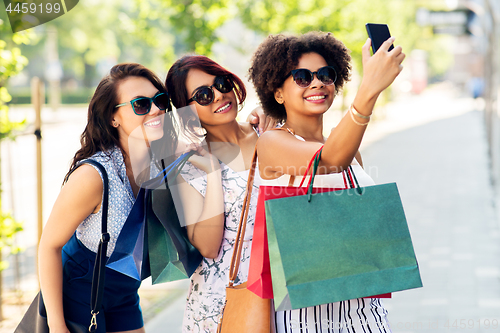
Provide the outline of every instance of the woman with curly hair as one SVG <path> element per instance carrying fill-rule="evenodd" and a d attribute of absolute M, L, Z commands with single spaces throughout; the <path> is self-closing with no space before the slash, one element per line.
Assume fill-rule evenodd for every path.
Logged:
<path fill-rule="evenodd" d="M 201 125 L 206 132 L 204 142 L 208 147 L 208 151 L 200 150 L 201 155 L 193 155 L 182 169 L 179 184 L 171 187 L 175 200 L 182 202 L 182 220 L 186 225 L 189 239 L 204 257 L 202 262 L 191 277 L 183 323 L 183 332 L 210 332 L 215 333 L 226 298 L 226 287 L 229 281 L 229 270 L 247 183 L 248 174 L 258 136 L 252 125 L 244 122 L 239 123 L 236 119 L 240 106 L 246 98 L 246 91 L 243 83 L 237 76 L 205 56 L 187 55 L 176 61 L 168 72 L 166 85 L 172 97 L 172 102 L 177 109 L 183 108 L 179 113 L 183 129 L 193 129 L 192 115 L 196 113 Z M 238 274 L 234 284 L 239 285 L 247 280 L 250 251 L 257 196 L 252 195 Z"/>
<path fill-rule="evenodd" d="M 299 185 L 310 159 L 320 147 L 324 146 L 314 187 L 344 188 L 342 173 L 351 164 L 361 186 L 374 185 L 373 181 L 364 171 L 358 150 L 376 101 L 380 93 L 392 83 L 402 69 L 401 63 L 405 57 L 400 46 L 388 51 L 395 38 L 388 39 L 374 55 L 370 56 L 369 48 L 371 43 L 368 38 L 362 49 L 364 74 L 359 89 L 349 110 L 327 138 L 323 136 L 323 115 L 330 107 L 335 97 L 349 79 L 351 67 L 348 49 L 330 33 L 312 32 L 299 36 L 270 35 L 255 51 L 249 71 L 265 113 L 281 120 L 286 131 L 268 131 L 259 138 L 257 147 L 262 185 L 288 186 L 287 184 Z M 350 300 L 295 310 L 275 312 L 276 332 L 294 333 L 299 332 L 329 332 L 390 332 L 386 311 L 379 298 L 367 298 Z"/>

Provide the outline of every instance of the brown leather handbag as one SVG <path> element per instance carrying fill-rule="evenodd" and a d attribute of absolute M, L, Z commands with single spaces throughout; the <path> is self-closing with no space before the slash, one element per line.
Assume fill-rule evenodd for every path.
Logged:
<path fill-rule="evenodd" d="M 219 333 L 267 333 L 271 332 L 271 300 L 261 298 L 246 288 L 247 282 L 235 286 L 234 282 L 237 276 L 239 266 L 241 257 L 242 248 L 246 227 L 256 165 L 257 153 L 255 150 L 247 183 L 246 194 L 243 204 L 243 209 L 241 215 L 233 252 L 230 268 L 229 278 L 230 278 L 229 284 L 226 288 L 226 301 L 222 312 L 217 331 Z"/>

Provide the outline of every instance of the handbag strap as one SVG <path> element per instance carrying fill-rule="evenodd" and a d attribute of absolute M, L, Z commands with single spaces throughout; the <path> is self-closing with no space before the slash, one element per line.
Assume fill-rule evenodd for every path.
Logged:
<path fill-rule="evenodd" d="M 89 332 L 94 332 L 97 328 L 97 315 L 101 308 L 104 293 L 105 275 L 105 271 L 107 248 L 108 243 L 110 239 L 110 235 L 107 231 L 107 221 L 109 201 L 109 184 L 107 172 L 103 166 L 98 162 L 90 159 L 86 159 L 79 162 L 70 172 L 69 175 L 80 166 L 84 164 L 90 164 L 96 167 L 101 173 L 103 181 L 102 219 L 101 226 L 101 238 L 99 242 L 93 273 L 91 292 L 91 313 L 92 317 L 90 326 L 89 327 Z"/>
<path fill-rule="evenodd" d="M 251 195 L 253 187 L 253 183 L 255 175 L 256 164 L 257 160 L 257 147 L 256 145 L 253 155 L 250 169 L 247 181 L 246 192 L 243 203 L 236 237 L 231 260 L 229 275 L 229 286 L 232 287 L 233 286 L 237 276 L 240 262 L 244 236 L 245 236 L 246 226 L 248 218 Z M 294 136 L 293 130 L 286 128 L 274 128 L 273 130 L 283 130 L 287 131 Z"/>
<path fill-rule="evenodd" d="M 243 243 L 243 239 L 245 234 L 248 217 L 251 195 L 253 187 L 257 157 L 257 147 L 255 147 L 250 170 L 247 182 L 246 190 L 246 194 L 243 203 L 243 208 L 241 214 L 234 246 L 233 251 L 230 267 L 229 276 L 229 286 L 233 286 L 238 272 L 240 262 Z"/>

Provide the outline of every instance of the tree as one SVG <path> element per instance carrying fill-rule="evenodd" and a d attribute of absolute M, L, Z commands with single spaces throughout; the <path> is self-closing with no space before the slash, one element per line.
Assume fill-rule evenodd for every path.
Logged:
<path fill-rule="evenodd" d="M 331 32 L 347 46 L 352 51 L 351 55 L 359 67 L 361 63 L 361 48 L 367 38 L 365 23 L 388 23 L 392 35 L 398 36 L 397 43 L 407 50 L 413 49 L 420 33 L 415 21 L 416 5 L 414 0 L 338 0 L 334 1 L 322 0 L 238 0 L 239 12 L 244 23 L 253 30 L 263 34 L 290 33 L 303 33 L 314 30 Z"/>
<path fill-rule="evenodd" d="M 147 2 L 136 0 L 135 3 L 140 12 L 138 19 L 161 15 L 163 21 L 168 20 L 176 33 L 176 40 L 180 40 L 186 48 L 181 51 L 194 52 L 201 54 L 210 55 L 214 43 L 220 39 L 216 31 L 229 20 L 239 17 L 248 28 L 263 35 L 282 33 L 302 33 L 313 30 L 331 32 L 352 50 L 352 55 L 356 62 L 361 62 L 361 47 L 367 37 L 364 24 L 368 22 L 389 24 L 391 31 L 394 35 L 399 36 L 398 43 L 408 50 L 413 48 L 418 38 L 420 29 L 415 22 L 416 4 L 414 0 L 338 0 L 334 1 L 322 0 L 238 0 L 234 1 L 198 0 L 186 0 L 182 1 L 166 0 L 152 0 Z"/>
<path fill-rule="evenodd" d="M 27 32 L 22 32 L 14 34 L 10 33 L 10 26 L 0 17 L 0 142 L 5 138 L 14 139 L 14 130 L 18 129 L 22 126 L 24 122 L 10 122 L 8 114 L 9 109 L 6 104 L 11 98 L 5 86 L 8 78 L 20 72 L 27 63 L 27 59 L 22 55 L 18 45 L 25 43 L 29 43 L 33 33 Z M 15 252 L 18 250 L 13 243 L 13 238 L 16 233 L 22 230 L 22 224 L 14 219 L 11 215 L 2 211 L 2 201 L 0 196 L 0 272 L 6 267 L 6 263 L 2 259 L 1 255 L 4 248 L 10 248 L 11 252 Z M 0 275 L 0 320 L 4 319 L 1 306 L 2 294 L 1 272 Z M 0 170 L 0 195 L 1 193 L 1 168 Z"/>
<path fill-rule="evenodd" d="M 44 77 L 46 60 L 46 44 L 50 31 L 56 31 L 59 57 L 63 70 L 65 79 L 74 78 L 82 82 L 85 87 L 94 88 L 104 73 L 108 71 L 111 66 L 119 62 L 139 62 L 147 67 L 154 68 L 164 68 L 166 59 L 174 59 L 175 55 L 173 51 L 175 40 L 169 21 L 162 18 L 161 13 L 151 8 L 146 16 L 140 17 L 140 8 L 149 5 L 147 1 L 137 5 L 131 2 L 117 0 L 101 1 L 80 1 L 75 8 L 64 15 L 48 23 L 36 28 L 38 39 L 37 45 L 27 45 L 21 46 L 22 53 L 30 59 L 30 64 L 27 69 L 33 75 Z"/>

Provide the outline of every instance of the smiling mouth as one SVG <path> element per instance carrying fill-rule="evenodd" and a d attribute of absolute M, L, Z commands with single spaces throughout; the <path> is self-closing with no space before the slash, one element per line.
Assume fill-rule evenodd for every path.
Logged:
<path fill-rule="evenodd" d="M 214 113 L 219 113 L 223 112 L 228 109 L 231 105 L 230 101 L 229 103 L 228 103 L 215 111 Z"/>
<path fill-rule="evenodd" d="M 161 120 L 159 119 L 155 120 L 154 120 L 144 123 L 144 126 L 155 127 L 160 125 L 161 124 Z"/>
<path fill-rule="evenodd" d="M 315 101 L 319 100 L 323 100 L 326 99 L 326 95 L 313 95 L 315 96 L 311 96 L 304 98 L 307 100 Z"/>

